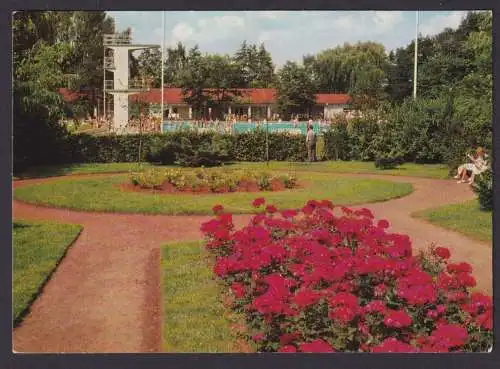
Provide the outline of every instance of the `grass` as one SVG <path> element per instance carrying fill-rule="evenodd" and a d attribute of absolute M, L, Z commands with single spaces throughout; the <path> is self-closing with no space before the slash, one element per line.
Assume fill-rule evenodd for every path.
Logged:
<path fill-rule="evenodd" d="M 422 164 L 406 163 L 395 169 L 382 170 L 375 167 L 374 162 L 352 161 L 328 161 L 311 163 L 297 162 L 285 162 L 271 161 L 267 167 L 267 163 L 258 162 L 254 163 L 247 162 L 234 164 L 233 167 L 256 168 L 263 169 L 268 168 L 274 170 L 288 170 L 307 171 L 330 172 L 347 173 L 370 174 L 378 174 L 400 176 L 422 177 L 438 179 L 445 179 L 449 177 L 449 168 L 444 164 Z"/>
<path fill-rule="evenodd" d="M 241 214 L 255 212 L 250 203 L 257 197 L 265 197 L 268 202 L 274 203 L 281 208 L 297 208 L 302 206 L 310 199 L 329 199 L 337 204 L 349 205 L 380 201 L 404 196 L 412 192 L 413 188 L 411 184 L 405 183 L 396 183 L 385 180 L 337 177 L 333 174 L 309 172 L 297 172 L 299 181 L 306 181 L 308 185 L 298 189 L 275 192 L 208 194 L 199 195 L 179 194 L 161 194 L 130 192 L 124 192 L 118 187 L 122 183 L 127 183 L 130 178 L 126 175 L 116 175 L 107 177 L 91 178 L 64 178 L 44 183 L 23 186 L 15 189 L 14 195 L 16 199 L 35 204 L 87 211 L 122 212 L 156 214 L 211 214 L 211 209 L 215 203 L 219 203 L 225 206 L 226 210 Z"/>
<path fill-rule="evenodd" d="M 443 179 L 448 178 L 448 167 L 443 164 L 421 164 L 407 163 L 402 165 L 396 169 L 386 170 L 376 169 L 373 162 L 351 161 L 329 161 L 313 163 L 293 162 L 284 162 L 272 161 L 268 164 L 270 169 L 281 170 L 290 170 L 290 168 L 300 171 L 309 171 L 349 173 L 380 174 L 404 176 L 426 177 L 430 178 Z M 16 176 L 21 179 L 36 178 L 77 174 L 108 173 L 117 173 L 142 170 L 153 165 L 149 163 L 144 163 L 140 166 L 136 163 L 89 163 L 85 164 L 76 164 L 57 166 L 45 166 L 33 167 Z M 267 164 L 262 162 L 243 162 L 234 164 L 230 167 L 257 168 L 268 168 Z"/>
<path fill-rule="evenodd" d="M 134 163 L 84 163 L 82 164 L 75 164 L 52 166 L 39 166 L 30 168 L 21 173 L 17 174 L 17 179 L 24 179 L 39 178 L 60 176 L 85 174 L 104 173 L 120 173 L 132 171 L 139 171 L 151 166 L 151 163 L 140 163 L 142 164 Z"/>
<path fill-rule="evenodd" d="M 480 211 L 478 200 L 472 200 L 462 203 L 456 204 L 430 209 L 412 214 L 414 216 L 426 220 L 432 223 L 451 230 L 456 231 L 474 239 L 491 242 L 492 240 L 492 211 Z"/>
<path fill-rule="evenodd" d="M 27 313 L 30 305 L 34 301 L 64 255 L 69 245 L 76 239 L 82 228 L 77 225 L 64 224 L 49 222 L 14 221 L 13 230 L 13 320 L 17 325 Z"/>
<path fill-rule="evenodd" d="M 163 329 L 163 352 L 237 352 L 236 338 L 231 331 L 230 320 L 226 318 L 225 309 L 220 299 L 221 295 L 220 287 L 213 278 L 213 273 L 209 266 L 208 255 L 204 250 L 202 242 L 191 242 L 169 244 L 162 247 L 162 258 L 161 262 L 162 272 Z"/>

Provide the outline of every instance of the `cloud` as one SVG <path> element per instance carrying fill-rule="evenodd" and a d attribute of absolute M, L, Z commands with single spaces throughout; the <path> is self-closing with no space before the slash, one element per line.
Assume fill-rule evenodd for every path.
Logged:
<path fill-rule="evenodd" d="M 398 24 L 402 22 L 403 18 L 403 13 L 400 11 L 375 11 L 373 15 L 373 21 L 375 24 L 375 30 L 379 32 L 385 32 L 392 31 Z"/>
<path fill-rule="evenodd" d="M 186 22 L 179 22 L 172 28 L 168 42 L 170 44 L 175 44 L 178 42 L 182 42 L 190 45 L 208 43 L 230 38 L 240 34 L 245 31 L 245 21 L 243 17 L 232 15 L 221 15 L 223 16 L 208 17 L 199 19 L 191 25 Z"/>
<path fill-rule="evenodd" d="M 252 11 L 247 13 L 251 16 L 254 16 L 258 18 L 260 18 L 274 20 L 282 18 L 286 16 L 286 12 L 282 11 Z"/>
<path fill-rule="evenodd" d="M 189 24 L 185 23 L 177 23 L 172 30 L 171 35 L 172 43 L 176 44 L 178 42 L 185 42 L 186 40 L 190 40 L 195 33 L 195 31 Z"/>
<path fill-rule="evenodd" d="M 442 31 L 446 28 L 457 28 L 462 20 L 466 13 L 465 11 L 454 11 L 446 15 L 438 15 L 421 22 L 419 26 L 419 32 L 425 36 L 434 35 Z"/>

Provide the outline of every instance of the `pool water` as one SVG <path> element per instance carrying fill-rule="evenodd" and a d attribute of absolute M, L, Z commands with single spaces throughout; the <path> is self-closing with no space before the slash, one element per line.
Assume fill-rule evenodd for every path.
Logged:
<path fill-rule="evenodd" d="M 255 122 L 237 122 L 232 124 L 232 126 L 227 122 L 218 122 L 220 123 L 211 122 L 204 125 L 197 123 L 184 121 L 186 122 L 163 122 L 163 132 L 167 132 L 176 131 L 182 129 L 196 129 L 202 131 L 217 131 L 231 133 L 239 133 L 250 132 L 257 129 L 268 130 L 268 132 L 288 132 L 294 134 L 301 134 L 306 135 L 308 122 L 302 122 L 296 123 L 288 121 L 280 122 L 259 123 Z M 313 122 L 313 131 L 317 134 L 319 134 L 326 130 L 327 125 L 322 125 L 318 122 Z"/>

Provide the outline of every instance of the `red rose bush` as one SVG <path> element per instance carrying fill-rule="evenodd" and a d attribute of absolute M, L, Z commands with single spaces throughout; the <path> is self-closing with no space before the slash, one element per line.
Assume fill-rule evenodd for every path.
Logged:
<path fill-rule="evenodd" d="M 433 246 L 428 252 L 414 255 L 409 236 L 388 232 L 389 223 L 385 220 L 375 222 L 373 214 L 367 209 L 354 210 L 346 207 L 336 207 L 329 201 L 310 201 L 300 210 L 279 210 L 260 197 L 253 202 L 253 207 L 265 209 L 253 217 L 248 225 L 238 231 L 234 227 L 231 214 L 227 214 L 220 205 L 214 207 L 215 218 L 201 225 L 201 229 L 207 240 L 206 247 L 215 257 L 214 274 L 226 285 L 233 300 L 232 309 L 244 314 L 248 327 L 247 338 L 254 342 L 259 352 L 475 352 L 486 351 L 492 346 L 492 297 L 470 291 L 476 284 L 470 264 L 464 263 L 451 263 L 449 249 Z"/>

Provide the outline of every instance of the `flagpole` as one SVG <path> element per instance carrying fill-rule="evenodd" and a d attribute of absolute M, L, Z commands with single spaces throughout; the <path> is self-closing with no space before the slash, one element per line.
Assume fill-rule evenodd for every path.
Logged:
<path fill-rule="evenodd" d="M 160 130 L 163 134 L 164 112 L 164 63 L 165 41 L 165 13 L 166 12 L 162 11 L 162 37 L 161 64 L 161 113 Z"/>
<path fill-rule="evenodd" d="M 416 99 L 417 95 L 417 74 L 418 60 L 417 62 L 418 56 L 418 40 L 419 20 L 419 11 L 416 11 L 416 31 L 415 38 L 414 59 L 414 68 L 413 89 L 413 98 Z"/>

